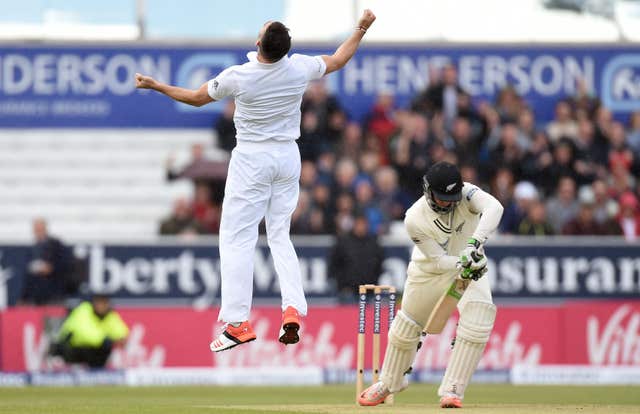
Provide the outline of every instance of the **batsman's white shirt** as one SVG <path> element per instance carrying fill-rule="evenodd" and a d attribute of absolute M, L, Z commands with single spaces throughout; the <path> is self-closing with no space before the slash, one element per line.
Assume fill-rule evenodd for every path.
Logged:
<path fill-rule="evenodd" d="M 460 273 L 456 268 L 460 253 L 466 246 L 468 239 L 472 237 L 484 243 L 497 227 L 502 216 L 503 208 L 496 198 L 474 185 L 465 182 L 462 189 L 462 199 L 451 213 L 439 214 L 431 209 L 426 199 L 422 197 L 407 210 L 405 217 L 405 227 L 415 246 L 413 250 L 407 272 L 403 301 L 403 308 L 415 321 L 424 325 L 439 298 Z M 483 277 L 469 285 L 458 306 L 460 310 L 470 300 L 492 303 L 492 297 L 488 277 Z"/>
<path fill-rule="evenodd" d="M 249 62 L 227 68 L 208 83 L 208 93 L 215 101 L 229 96 L 235 99 L 236 107 L 234 118 L 237 134 L 237 144 L 232 153 L 225 189 L 220 230 L 221 288 L 221 308 L 218 319 L 227 322 L 241 322 L 249 319 L 253 287 L 253 262 L 260 221 L 265 218 L 268 243 L 272 254 L 282 296 L 282 309 L 292 305 L 304 316 L 308 311 L 303 291 L 299 263 L 289 235 L 291 216 L 297 205 L 299 190 L 300 156 L 296 141 L 300 134 L 300 106 L 303 94 L 309 82 L 324 75 L 326 66 L 322 58 L 295 54 L 270 64 L 258 62 L 256 52 L 247 53 Z"/>

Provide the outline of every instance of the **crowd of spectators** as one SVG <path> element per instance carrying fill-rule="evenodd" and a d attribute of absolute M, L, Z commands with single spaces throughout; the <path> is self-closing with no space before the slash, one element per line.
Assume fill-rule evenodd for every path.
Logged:
<path fill-rule="evenodd" d="M 460 166 L 464 180 L 478 185 L 494 194 L 506 208 L 499 230 L 504 234 L 529 235 L 622 235 L 632 241 L 640 234 L 639 185 L 636 178 L 640 172 L 640 111 L 632 114 L 627 125 L 613 118 L 612 113 L 580 83 L 577 94 L 556 102 L 554 119 L 547 123 L 537 120 L 534 111 L 512 86 L 504 87 L 493 102 L 473 102 L 470 95 L 458 84 L 456 67 L 449 65 L 430 74 L 430 85 L 415 96 L 408 107 L 397 107 L 393 94 L 380 93 L 363 122 L 352 121 L 337 99 L 330 94 L 322 81 L 312 82 L 302 101 L 301 135 L 298 141 L 302 158 L 299 204 L 291 223 L 292 234 L 351 234 L 356 217 L 366 217 L 369 235 L 387 235 L 394 221 L 402 220 L 406 208 L 422 195 L 421 178 L 430 164 L 445 159 Z M 211 203 L 208 214 L 198 214 L 198 205 L 206 201 L 206 190 L 197 190 L 194 202 L 176 201 L 176 222 L 182 222 L 169 232 L 162 226 L 164 235 L 183 228 L 196 233 L 216 233 L 219 214 L 219 199 Z M 233 106 L 231 101 L 215 125 L 220 148 L 229 151 L 234 143 Z"/>

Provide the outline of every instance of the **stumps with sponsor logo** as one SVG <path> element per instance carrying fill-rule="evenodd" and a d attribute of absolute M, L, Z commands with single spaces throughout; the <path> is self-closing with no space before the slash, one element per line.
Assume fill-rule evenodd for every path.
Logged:
<path fill-rule="evenodd" d="M 395 315 L 396 297 L 396 290 L 394 286 L 382 285 L 365 284 L 359 286 L 359 318 L 358 325 L 357 358 L 356 397 L 356 403 L 364 388 L 365 353 L 366 343 L 366 322 L 367 294 L 372 291 L 374 295 L 374 303 L 372 339 L 372 383 L 379 381 L 380 361 L 380 341 L 381 319 L 382 296 L 385 292 L 388 297 L 388 319 L 387 332 L 390 327 Z M 391 395 L 384 401 L 389 404 L 393 403 L 393 395 Z"/>

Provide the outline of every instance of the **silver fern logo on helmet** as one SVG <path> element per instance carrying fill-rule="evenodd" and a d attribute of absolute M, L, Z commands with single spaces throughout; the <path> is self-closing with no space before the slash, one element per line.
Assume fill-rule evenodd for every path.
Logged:
<path fill-rule="evenodd" d="M 428 203 L 431 209 L 439 214 L 449 213 L 457 206 L 462 196 L 461 191 L 463 184 L 459 170 L 455 165 L 444 161 L 440 161 L 431 166 L 427 172 L 423 177 L 423 190 Z"/>

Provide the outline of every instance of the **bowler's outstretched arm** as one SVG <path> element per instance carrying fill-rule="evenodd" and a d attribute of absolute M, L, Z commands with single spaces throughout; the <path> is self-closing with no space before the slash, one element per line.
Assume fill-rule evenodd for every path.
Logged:
<path fill-rule="evenodd" d="M 170 85 L 160 82 L 151 77 L 136 73 L 135 77 L 136 83 L 136 88 L 143 89 L 152 89 L 164 94 L 177 101 L 198 107 L 214 101 L 208 94 L 208 84 L 204 83 L 199 89 L 195 90 L 188 89 Z"/>
<path fill-rule="evenodd" d="M 367 8 L 363 13 L 362 17 L 358 20 L 358 25 L 352 35 L 339 46 L 333 55 L 323 55 L 322 58 L 326 65 L 325 75 L 343 68 L 349 60 L 353 57 L 366 31 L 372 25 L 376 18 L 372 11 Z"/>

